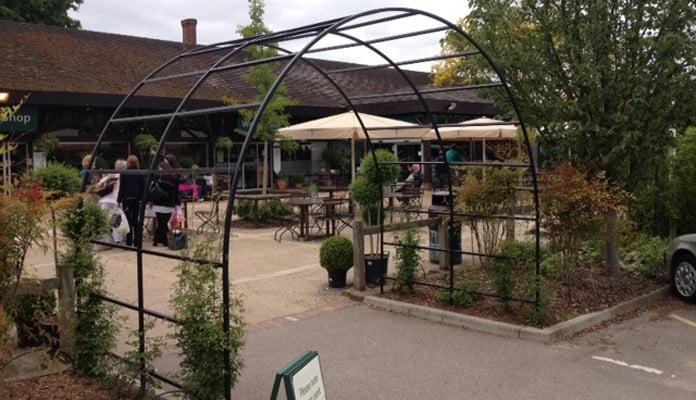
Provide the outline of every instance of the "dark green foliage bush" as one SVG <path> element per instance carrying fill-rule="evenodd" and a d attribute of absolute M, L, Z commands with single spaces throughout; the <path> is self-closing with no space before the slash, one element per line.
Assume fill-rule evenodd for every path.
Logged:
<path fill-rule="evenodd" d="M 282 216 L 289 215 L 293 212 L 292 207 L 288 202 L 275 199 L 259 202 L 258 211 L 253 200 L 244 200 L 239 200 L 235 209 L 237 215 L 242 219 L 258 221 L 262 222 L 274 219 L 278 219 Z"/>
<path fill-rule="evenodd" d="M 37 321 L 52 314 L 56 311 L 56 298 L 54 292 L 45 292 L 38 294 L 26 294 L 15 296 L 10 309 L 16 324 L 21 325 L 29 325 L 33 324 Z"/>
<path fill-rule="evenodd" d="M 417 228 L 410 223 L 403 234 L 397 237 L 396 262 L 397 273 L 394 288 L 398 291 L 406 287 L 413 291 L 414 284 L 418 277 L 418 272 L 422 270 L 422 258 L 419 252 L 419 236 Z"/>
<path fill-rule="evenodd" d="M 193 157 L 186 155 L 179 157 L 179 160 L 181 168 L 187 168 L 187 169 L 192 167 L 194 163 L 194 161 Z"/>
<path fill-rule="evenodd" d="M 349 270 L 353 265 L 353 243 L 348 239 L 341 236 L 334 236 L 325 240 L 320 247 L 320 265 L 328 271 L 337 270 Z"/>
<path fill-rule="evenodd" d="M 466 271 L 458 275 L 455 284 L 455 290 L 451 298 L 454 305 L 466 307 L 473 305 L 481 297 L 482 283 L 481 277 Z M 445 302 L 450 302 L 450 292 L 446 289 L 440 289 L 436 295 L 439 300 Z"/>
<path fill-rule="evenodd" d="M 528 307 L 525 313 L 525 321 L 529 326 L 545 326 L 548 316 L 548 309 L 550 305 L 554 300 L 554 295 L 545 289 L 545 282 L 542 276 L 538 276 L 534 280 L 526 282 L 522 287 L 521 291 L 523 298 L 533 302 Z M 537 291 L 539 294 L 539 302 L 538 306 L 535 304 Z"/>
<path fill-rule="evenodd" d="M 238 200 L 235 209 L 235 213 L 242 219 L 254 219 L 255 212 L 254 211 L 254 205 L 253 201 L 249 200 Z"/>
<path fill-rule="evenodd" d="M 44 134 L 33 143 L 33 148 L 37 151 L 46 153 L 46 157 L 48 158 L 55 153 L 59 146 L 60 140 L 56 136 L 46 135 Z"/>
<path fill-rule="evenodd" d="M 95 202 L 87 201 L 80 206 L 68 210 L 62 222 L 62 232 L 71 242 L 88 242 L 97 238 L 109 231 L 107 216 L 105 212 Z"/>
<path fill-rule="evenodd" d="M 624 245 L 621 249 L 620 256 L 622 263 L 622 268 L 630 272 L 650 278 L 656 278 L 662 276 L 666 276 L 667 271 L 664 260 L 664 255 L 668 246 L 668 240 L 660 237 L 654 237 L 644 234 L 639 233 L 629 242 Z"/>
<path fill-rule="evenodd" d="M 142 133 L 135 136 L 134 141 L 134 145 L 139 155 L 141 162 L 151 159 L 149 154 L 151 147 L 155 146 L 159 143 L 152 134 Z"/>
<path fill-rule="evenodd" d="M 76 372 L 81 375 L 94 376 L 103 376 L 110 373 L 110 353 L 114 347 L 118 328 L 115 318 L 116 314 L 116 306 L 102 301 L 99 297 L 107 294 L 104 285 L 104 273 L 103 266 L 95 256 L 90 240 L 97 238 L 109 230 L 106 215 L 96 203 L 89 201 L 77 205 L 66 213 L 61 225 L 62 230 L 68 242 L 66 250 L 60 257 L 60 265 L 72 265 L 75 271 L 76 291 L 76 307 L 75 344 L 73 354 L 71 354 Z"/>
<path fill-rule="evenodd" d="M 79 172 L 76 168 L 60 163 L 48 163 L 45 167 L 37 170 L 34 174 L 41 179 L 46 190 L 52 193 L 51 198 L 60 198 L 70 194 L 77 193 L 80 191 L 81 183 Z"/>
<path fill-rule="evenodd" d="M 175 289 L 175 293 L 170 302 L 180 323 L 173 335 L 180 351 L 181 361 L 181 371 L 179 375 L 186 393 L 193 399 L 225 399 L 224 385 L 226 372 L 224 362 L 225 353 L 229 358 L 231 372 L 230 379 L 233 387 L 243 367 L 241 352 L 244 342 L 243 302 L 231 292 L 229 305 L 230 327 L 229 331 L 225 332 L 223 317 L 224 312 L 222 290 L 218 265 L 214 263 L 196 263 L 189 261 L 182 261 L 177 267 L 178 280 Z M 193 258 L 197 260 L 213 260 L 220 255 L 220 242 L 208 239 L 195 247 Z"/>
<path fill-rule="evenodd" d="M 362 207 L 377 204 L 382 200 L 382 186 L 388 184 L 392 183 L 397 180 L 400 174 L 400 169 L 398 165 L 394 164 L 380 164 L 382 163 L 398 161 L 398 157 L 386 149 L 379 149 L 375 151 L 375 156 L 380 163 L 379 168 L 376 163 L 372 154 L 368 154 L 362 159 L 360 174 L 351 184 L 349 189 L 352 199 Z"/>
<path fill-rule="evenodd" d="M 527 276 L 534 272 L 530 270 L 534 266 L 535 254 L 534 244 L 530 243 L 524 243 L 511 240 L 502 242 L 498 254 L 490 260 L 493 287 L 503 306 L 508 307 L 509 303 L 513 296 L 513 292 L 520 275 Z"/>
<path fill-rule="evenodd" d="M 678 234 L 693 232 L 696 221 L 696 208 L 694 205 L 694 199 L 696 199 L 696 127 L 691 127 L 678 137 L 675 148 L 676 152 L 671 161 L 671 177 L 662 179 L 668 181 L 668 206 Z"/>

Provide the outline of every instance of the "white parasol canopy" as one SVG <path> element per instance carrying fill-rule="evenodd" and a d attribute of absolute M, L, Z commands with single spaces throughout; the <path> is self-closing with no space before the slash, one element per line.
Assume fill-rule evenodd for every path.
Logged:
<path fill-rule="evenodd" d="M 298 140 L 319 140 L 323 141 L 336 140 L 351 140 L 351 150 L 352 178 L 355 179 L 355 141 L 366 140 L 369 133 L 370 140 L 401 139 L 421 139 L 428 134 L 430 129 L 406 122 L 365 113 L 344 112 L 343 113 L 305 122 L 279 129 L 279 134 L 289 139 Z M 367 135 L 361 127 L 360 119 L 368 133 Z"/>
<path fill-rule="evenodd" d="M 504 124 L 504 121 L 488 118 L 479 118 L 463 122 L 456 126 L 441 127 L 439 130 L 441 138 L 446 141 L 457 140 L 510 140 L 516 138 L 517 129 L 515 125 Z M 427 140 L 437 140 L 436 132 L 433 128 L 427 135 Z"/>

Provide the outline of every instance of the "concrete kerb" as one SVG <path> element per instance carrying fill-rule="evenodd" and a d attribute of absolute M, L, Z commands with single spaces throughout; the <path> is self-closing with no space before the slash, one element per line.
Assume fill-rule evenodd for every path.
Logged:
<path fill-rule="evenodd" d="M 392 312 L 402 313 L 431 321 L 506 337 L 547 344 L 553 343 L 590 327 L 649 305 L 666 296 L 670 289 L 668 285 L 650 293 L 627 301 L 605 310 L 589 313 L 542 329 L 526 326 L 521 326 L 452 312 L 383 298 L 370 295 L 361 296 L 358 292 L 346 293 L 351 299 Z"/>

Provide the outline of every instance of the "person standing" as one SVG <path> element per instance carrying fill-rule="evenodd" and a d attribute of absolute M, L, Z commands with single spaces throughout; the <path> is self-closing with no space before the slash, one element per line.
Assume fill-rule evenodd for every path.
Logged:
<path fill-rule="evenodd" d="M 133 245 L 134 234 L 136 227 L 139 227 L 139 213 L 140 205 L 144 190 L 145 178 L 143 175 L 125 173 L 120 175 L 120 182 L 117 200 L 122 207 L 128 221 L 130 227 L 130 231 L 126 236 L 126 243 L 129 247 Z M 136 155 L 130 155 L 126 161 L 126 170 L 139 170 L 141 165 Z"/>
<path fill-rule="evenodd" d="M 120 189 L 120 173 L 113 173 L 111 174 L 107 174 L 101 178 L 101 180 L 94 186 L 98 186 L 107 182 L 108 181 L 113 181 L 114 183 L 111 191 L 99 197 L 98 203 L 100 207 L 107 215 L 107 220 L 109 220 L 114 211 L 118 206 L 117 196 Z M 113 243 L 118 242 L 122 240 L 121 234 L 115 232 L 113 226 L 110 232 L 105 235 L 101 241 Z M 119 158 L 114 164 L 114 169 L 120 170 L 121 169 L 125 169 L 125 161 Z M 95 249 L 101 249 L 100 247 L 96 246 Z"/>
<path fill-rule="evenodd" d="M 168 247 L 168 223 L 178 201 L 178 191 L 179 179 L 178 174 L 166 173 L 171 168 L 168 162 L 164 161 L 158 165 L 159 174 L 154 180 L 151 187 L 154 188 L 149 191 L 149 200 L 153 205 L 153 210 L 156 216 L 156 225 L 153 246 L 163 245 Z"/>
<path fill-rule="evenodd" d="M 444 188 L 446 185 L 447 165 L 445 162 L 445 158 L 443 150 L 439 150 L 437 156 L 434 161 L 438 163 L 435 166 L 435 175 L 437 182 L 439 188 Z"/>
<path fill-rule="evenodd" d="M 445 156 L 447 161 L 450 165 L 456 163 L 463 161 L 463 157 L 462 155 L 457 148 L 455 144 L 451 144 L 449 149 L 446 153 Z"/>
<path fill-rule="evenodd" d="M 87 192 L 93 182 L 92 183 L 91 171 L 94 167 L 94 162 L 92 162 L 92 155 L 85 155 L 81 161 L 82 169 L 79 174 L 81 181 L 81 193 Z"/>
<path fill-rule="evenodd" d="M 460 176 L 457 164 L 464 160 L 462 155 L 457 148 L 455 144 L 451 144 L 449 150 L 445 154 L 446 159 L 453 177 L 458 177 Z"/>

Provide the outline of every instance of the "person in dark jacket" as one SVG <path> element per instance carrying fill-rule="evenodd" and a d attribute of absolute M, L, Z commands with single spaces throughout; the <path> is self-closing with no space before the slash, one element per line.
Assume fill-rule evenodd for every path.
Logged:
<path fill-rule="evenodd" d="M 168 240 L 167 236 L 168 230 L 168 224 L 175 207 L 178 202 L 178 197 L 179 175 L 165 172 L 171 168 L 167 162 L 163 160 L 158 166 L 159 174 L 151 184 L 158 189 L 149 193 L 149 200 L 153 205 L 153 210 L 156 216 L 156 225 L 153 246 L 161 244 L 168 247 Z"/>
<path fill-rule="evenodd" d="M 134 232 L 140 223 L 138 219 L 139 215 L 140 203 L 143 195 L 145 183 L 145 176 L 125 173 L 120 175 L 120 185 L 117 200 L 124 212 L 128 221 L 130 227 L 130 231 L 126 236 L 126 243 L 129 247 L 133 245 Z M 139 170 L 141 165 L 136 155 L 130 155 L 126 161 L 126 170 Z"/>
<path fill-rule="evenodd" d="M 439 164 L 435 164 L 435 172 L 438 188 L 445 188 L 447 185 L 447 164 L 445 164 L 445 158 L 443 150 L 439 150 L 438 154 L 434 161 L 435 161 Z"/>

